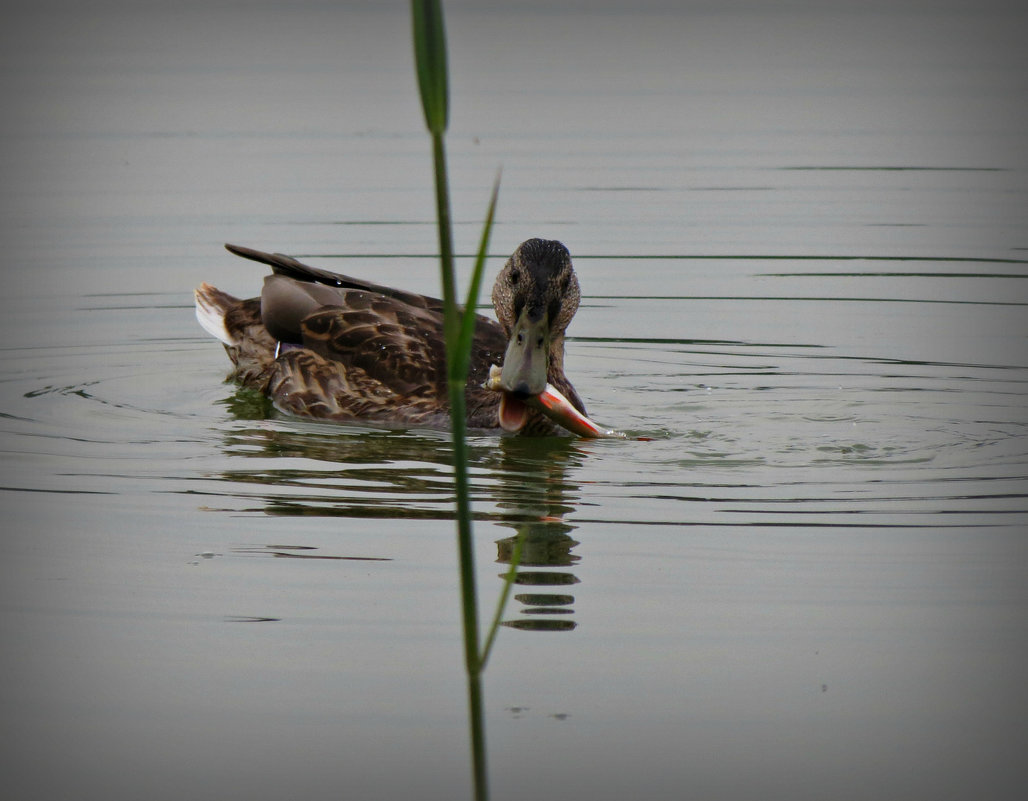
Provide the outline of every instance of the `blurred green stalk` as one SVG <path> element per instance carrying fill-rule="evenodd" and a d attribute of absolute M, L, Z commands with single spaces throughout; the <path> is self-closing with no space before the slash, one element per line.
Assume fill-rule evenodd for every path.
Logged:
<path fill-rule="evenodd" d="M 481 675 L 491 647 L 510 585 L 508 581 L 487 640 L 486 650 L 480 651 L 469 487 L 465 392 L 475 320 L 475 311 L 498 194 L 499 180 L 494 186 L 468 293 L 462 311 L 457 305 L 453 258 L 453 241 L 444 138 L 448 122 L 448 86 L 446 40 L 441 5 L 438 0 L 412 0 L 413 33 L 417 79 L 426 123 L 432 142 L 443 301 L 447 378 L 451 420 L 465 660 L 468 687 L 469 713 L 475 798 L 482 801 L 488 798 L 488 785 Z"/>

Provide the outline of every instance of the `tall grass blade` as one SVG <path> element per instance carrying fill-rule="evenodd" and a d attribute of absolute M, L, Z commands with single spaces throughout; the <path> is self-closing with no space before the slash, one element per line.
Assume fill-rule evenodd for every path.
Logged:
<path fill-rule="evenodd" d="M 508 570 L 504 577 L 504 586 L 497 604 L 492 622 L 486 636 L 479 662 L 483 670 L 488 660 L 492 647 L 501 624 L 501 620 L 512 588 L 516 579 L 525 537 L 520 531 L 515 539 Z"/>
<path fill-rule="evenodd" d="M 434 134 L 443 134 L 448 124 L 448 79 L 446 39 L 441 3 L 437 0 L 412 0 L 413 35 L 415 52 L 415 62 L 421 100 L 428 130 Z"/>
<path fill-rule="evenodd" d="M 443 301 L 447 382 L 451 421 L 461 597 L 474 791 L 477 801 L 488 801 L 488 789 L 483 698 L 481 676 L 483 661 L 480 654 L 466 435 L 466 403 L 465 392 L 474 319 L 474 303 L 480 287 L 482 267 L 495 208 L 498 184 L 494 191 L 468 301 L 462 314 L 457 308 L 453 259 L 452 230 L 444 138 L 448 122 L 448 83 L 445 33 L 441 3 L 437 0 L 412 0 L 413 35 L 417 76 L 426 125 L 431 135 L 434 171 Z"/>
<path fill-rule="evenodd" d="M 447 364 L 453 364 L 458 343 L 460 322 L 457 307 L 456 298 L 453 239 L 444 138 L 444 132 L 431 132 L 432 139 L 438 236 L 440 252 L 440 269 L 444 315 L 443 327 Z M 447 372 L 451 385 L 451 399 L 453 394 L 453 375 L 447 367 Z M 451 404 L 451 417 L 456 420 L 456 410 Z"/>
<path fill-rule="evenodd" d="M 501 176 L 497 175 L 493 188 L 481 237 L 461 318 L 453 370 L 450 379 L 457 378 L 464 383 L 467 379 L 472 345 L 476 322 L 476 311 L 497 203 Z"/>

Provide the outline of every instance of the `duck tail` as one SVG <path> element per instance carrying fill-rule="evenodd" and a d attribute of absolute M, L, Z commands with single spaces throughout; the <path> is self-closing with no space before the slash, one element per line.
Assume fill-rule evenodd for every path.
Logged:
<path fill-rule="evenodd" d="M 234 336 L 230 334 L 225 324 L 225 317 L 230 308 L 238 304 L 239 300 L 209 284 L 205 282 L 194 290 L 195 308 L 197 320 L 203 329 L 226 345 L 235 346 L 239 344 Z"/>

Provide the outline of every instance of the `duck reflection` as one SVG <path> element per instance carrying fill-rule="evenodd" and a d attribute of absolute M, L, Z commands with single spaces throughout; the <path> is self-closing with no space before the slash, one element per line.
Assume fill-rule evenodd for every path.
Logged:
<path fill-rule="evenodd" d="M 500 441 L 499 480 L 496 491 L 496 502 L 504 519 L 497 524 L 514 529 L 517 534 L 497 540 L 497 563 L 510 564 L 520 537 L 521 552 L 514 578 L 515 585 L 526 590 L 513 595 L 520 608 L 512 609 L 509 605 L 503 625 L 524 630 L 547 631 L 571 631 L 577 626 L 571 618 L 575 597 L 567 590 L 580 581 L 571 569 L 581 558 L 572 551 L 580 543 L 569 535 L 576 527 L 565 521 L 565 515 L 574 510 L 579 488 L 568 479 L 569 468 L 580 465 L 583 455 L 575 440 L 567 439 L 532 440 L 508 438 Z"/>
<path fill-rule="evenodd" d="M 222 403 L 233 413 L 235 424 L 219 432 L 224 453 L 232 458 L 232 467 L 221 472 L 222 480 L 232 485 L 218 494 L 260 503 L 247 509 L 271 515 L 392 519 L 454 519 L 450 440 L 447 432 L 381 430 L 280 418 L 261 395 L 239 388 Z M 565 520 L 579 502 L 579 488 L 572 477 L 584 460 L 587 444 L 570 437 L 530 438 L 487 436 L 469 438 L 473 506 L 476 522 L 490 522 L 515 532 L 497 540 L 497 564 L 510 565 L 517 540 L 521 537 L 521 555 L 514 577 L 513 599 L 508 603 L 504 626 L 532 631 L 569 631 L 575 628 L 572 587 L 580 581 L 572 570 L 581 558 L 572 552 L 579 543 L 570 535 L 576 527 Z M 493 511 L 481 511 L 491 503 Z"/>

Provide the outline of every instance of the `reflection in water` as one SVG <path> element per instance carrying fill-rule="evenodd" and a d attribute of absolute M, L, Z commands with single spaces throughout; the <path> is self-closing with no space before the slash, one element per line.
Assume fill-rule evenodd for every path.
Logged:
<path fill-rule="evenodd" d="M 503 525 L 514 529 L 518 534 L 497 541 L 498 563 L 509 565 L 517 538 L 522 538 L 521 556 L 515 579 L 517 585 L 536 588 L 566 588 L 580 581 L 569 569 L 581 558 L 571 552 L 579 543 L 568 534 L 576 528 L 564 521 L 565 515 L 574 510 L 578 498 L 577 487 L 567 480 L 568 468 L 580 463 L 582 452 L 569 440 L 528 440 L 506 439 L 501 442 L 501 474 L 504 478 L 497 488 L 497 506 L 506 513 Z M 573 614 L 574 596 L 566 593 L 550 592 L 515 593 L 514 600 L 521 604 L 520 617 L 503 621 L 504 625 L 523 630 L 546 631 L 570 631 L 577 625 L 569 616 Z"/>
<path fill-rule="evenodd" d="M 306 553 L 304 551 L 318 551 L 317 547 L 301 545 L 248 545 L 233 547 L 232 553 L 277 558 L 326 560 L 333 561 L 393 561 L 387 557 L 348 556 Z"/>
<path fill-rule="evenodd" d="M 226 455 L 250 458 L 254 467 L 222 471 L 221 477 L 229 486 L 217 485 L 212 492 L 227 498 L 257 500 L 260 506 L 246 509 L 271 515 L 397 519 L 453 519 L 453 489 L 450 468 L 451 445 L 447 432 L 375 429 L 279 418 L 263 396 L 240 388 L 223 402 L 233 413 L 238 425 L 220 433 Z M 568 475 L 583 463 L 583 444 L 572 437 L 528 438 L 484 436 L 469 439 L 474 518 L 514 530 L 516 534 L 497 540 L 497 563 L 509 565 L 517 538 L 522 537 L 522 552 L 514 583 L 531 591 L 513 593 L 519 607 L 509 611 L 505 626 L 525 630 L 566 631 L 574 629 L 573 612 L 574 597 L 566 589 L 580 581 L 570 570 L 580 558 L 572 552 L 579 543 L 569 535 L 576 528 L 565 520 L 579 501 L 579 488 Z M 245 552 L 296 558 L 344 558 L 298 554 L 284 546 L 252 546 Z"/>

